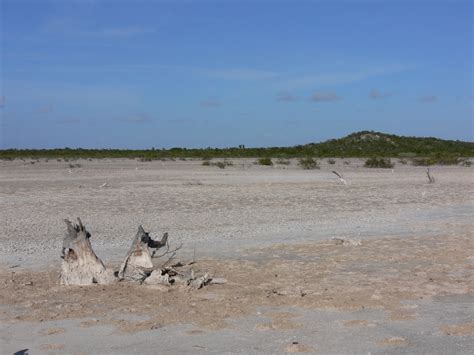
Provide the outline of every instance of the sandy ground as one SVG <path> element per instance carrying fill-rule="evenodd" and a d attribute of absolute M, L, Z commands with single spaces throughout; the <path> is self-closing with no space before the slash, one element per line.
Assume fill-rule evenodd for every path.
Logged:
<path fill-rule="evenodd" d="M 273 353 L 296 352 L 335 353 L 467 353 L 474 346 L 473 265 L 474 169 L 465 167 L 431 167 L 437 183 L 428 185 L 424 168 L 397 164 L 394 169 L 366 169 L 358 159 L 340 159 L 332 166 L 323 159 L 320 170 L 304 171 L 295 164 L 258 167 L 251 160 L 233 160 L 234 165 L 223 170 L 202 165 L 201 161 L 140 162 L 131 160 L 55 161 L 32 163 L 28 161 L 0 162 L 1 227 L 0 232 L 0 351 L 7 354 L 21 351 L 33 353 Z M 61 219 L 80 216 L 92 235 L 91 241 L 96 252 L 108 265 L 118 268 L 140 223 L 156 237 L 168 231 L 172 245 L 184 244 L 177 257 L 183 260 L 196 259 L 193 270 L 227 278 L 226 285 L 212 285 L 197 291 L 169 290 L 165 292 L 153 288 L 122 283 L 109 286 L 63 287 L 58 286 L 59 257 L 65 226 Z M 349 185 L 343 185 L 330 171 L 342 172 Z M 347 245 L 337 244 L 332 237 L 353 241 Z M 82 167 L 68 168 L 71 163 Z"/>

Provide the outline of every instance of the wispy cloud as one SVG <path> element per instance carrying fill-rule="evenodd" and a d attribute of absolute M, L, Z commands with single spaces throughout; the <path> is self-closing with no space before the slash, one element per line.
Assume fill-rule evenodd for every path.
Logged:
<path fill-rule="evenodd" d="M 423 96 L 418 98 L 418 101 L 424 103 L 434 103 L 439 101 L 439 98 L 437 96 L 431 95 L 429 96 Z"/>
<path fill-rule="evenodd" d="M 98 29 L 89 33 L 92 35 L 107 37 L 130 37 L 154 33 L 156 32 L 154 29 L 145 27 L 137 26 L 127 26 L 123 27 L 106 28 Z"/>
<path fill-rule="evenodd" d="M 57 36 L 57 35 L 75 37 L 95 38 L 99 39 L 104 38 L 104 39 L 119 38 L 128 38 L 143 35 L 151 34 L 157 31 L 153 28 L 136 25 L 127 25 L 112 27 L 96 27 L 88 25 L 85 21 L 72 18 L 51 18 L 41 26 L 40 31 L 45 34 Z"/>
<path fill-rule="evenodd" d="M 281 84 L 287 89 L 295 89 L 319 86 L 329 86 L 353 83 L 354 82 L 361 81 L 373 77 L 396 73 L 408 70 L 411 68 L 400 65 L 391 65 L 389 66 L 374 67 L 368 69 L 349 72 L 328 73 L 313 75 L 306 75 L 302 77 L 289 80 Z"/>
<path fill-rule="evenodd" d="M 43 106 L 39 108 L 37 112 L 41 114 L 47 114 L 53 112 L 53 106 L 51 105 L 45 105 L 47 106 Z"/>
<path fill-rule="evenodd" d="M 190 118 L 182 117 L 177 117 L 179 118 L 169 119 L 166 121 L 172 123 L 181 124 L 190 123 L 194 121 Z"/>
<path fill-rule="evenodd" d="M 297 100 L 296 96 L 293 95 L 293 94 L 286 92 L 281 92 L 277 94 L 276 100 L 280 102 L 293 102 Z"/>
<path fill-rule="evenodd" d="M 218 100 L 210 98 L 205 100 L 200 103 L 203 107 L 213 108 L 220 107 L 221 105 L 221 104 Z"/>
<path fill-rule="evenodd" d="M 310 97 L 310 101 L 317 102 L 332 102 L 337 101 L 343 99 L 335 93 L 333 92 L 316 92 Z"/>
<path fill-rule="evenodd" d="M 60 119 L 55 121 L 55 123 L 60 124 L 76 124 L 80 122 L 80 119 L 75 117 L 65 117 L 67 118 Z"/>
<path fill-rule="evenodd" d="M 115 118 L 116 121 L 134 123 L 145 123 L 153 121 L 149 114 L 143 113 L 136 113 L 138 114 L 133 114 L 121 117 L 119 117 Z"/>
<path fill-rule="evenodd" d="M 377 90 L 374 89 L 369 92 L 369 98 L 373 99 L 374 100 L 382 99 L 390 97 L 394 94 L 390 92 L 381 92 Z"/>
<path fill-rule="evenodd" d="M 278 74 L 276 72 L 263 70 L 241 68 L 241 69 L 236 68 L 234 69 L 231 68 L 225 69 L 199 68 L 194 68 L 194 72 L 198 74 L 203 75 L 210 78 L 228 80 L 265 80 L 277 78 Z"/>

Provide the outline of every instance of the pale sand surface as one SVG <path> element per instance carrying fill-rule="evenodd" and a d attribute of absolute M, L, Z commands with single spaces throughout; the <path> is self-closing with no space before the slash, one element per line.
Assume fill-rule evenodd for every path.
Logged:
<path fill-rule="evenodd" d="M 32 353 L 195 353 L 315 352 L 322 353 L 466 353 L 474 346 L 473 275 L 474 254 L 473 235 L 474 169 L 465 167 L 431 167 L 437 184 L 428 185 L 424 168 L 397 164 L 393 170 L 364 168 L 362 159 L 338 159 L 335 166 L 322 161 L 321 170 L 303 171 L 292 161 L 291 166 L 258 167 L 250 160 L 234 160 L 234 166 L 223 169 L 202 166 L 202 161 L 142 162 L 130 160 L 80 160 L 72 162 L 0 162 L 0 195 L 1 201 L 0 260 L 2 280 L 0 287 L 0 349 L 7 354 L 27 348 Z M 91 241 L 96 253 L 108 264 L 118 268 L 140 223 L 156 237 L 168 231 L 172 245 L 184 244 L 177 257 L 184 259 L 196 258 L 195 270 L 226 278 L 230 282 L 190 292 L 173 289 L 168 292 L 123 283 L 107 286 L 64 288 L 57 284 L 60 251 L 65 226 L 61 219 L 80 216 L 92 235 Z M 361 245 L 337 245 L 331 237 L 361 241 Z M 345 186 L 330 172 L 334 169 L 343 173 L 349 184 Z M 83 167 L 69 169 L 69 164 L 79 163 Z"/>

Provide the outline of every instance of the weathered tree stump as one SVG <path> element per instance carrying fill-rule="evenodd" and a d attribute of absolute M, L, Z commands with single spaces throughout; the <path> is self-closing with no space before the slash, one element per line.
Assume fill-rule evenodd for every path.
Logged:
<path fill-rule="evenodd" d="M 91 235 L 85 228 L 78 217 L 78 224 L 74 225 L 66 218 L 67 232 L 63 241 L 62 257 L 63 259 L 60 280 L 60 285 L 90 285 L 94 283 L 103 284 L 109 284 L 115 281 L 115 277 L 112 270 L 108 270 L 94 252 L 91 245 L 90 240 Z"/>
<path fill-rule="evenodd" d="M 150 252 L 150 248 L 159 249 L 167 244 L 168 234 L 165 232 L 160 242 L 153 239 L 149 236 L 149 233 L 145 232 L 142 226 L 139 226 L 138 230 L 131 247 L 126 256 L 120 268 L 118 275 L 119 279 L 128 281 L 141 282 L 147 277 L 148 277 L 153 269 L 152 256 Z"/>

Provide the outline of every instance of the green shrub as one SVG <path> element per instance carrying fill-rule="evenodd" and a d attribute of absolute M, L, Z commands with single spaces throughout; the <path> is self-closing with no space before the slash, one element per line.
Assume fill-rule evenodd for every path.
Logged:
<path fill-rule="evenodd" d="M 273 164 L 273 162 L 271 158 L 267 157 L 261 157 L 263 158 L 259 158 L 256 162 L 257 165 L 270 166 L 274 165 Z"/>
<path fill-rule="evenodd" d="M 225 169 L 228 166 L 233 166 L 233 165 L 232 161 L 224 160 L 225 161 L 212 162 L 205 160 L 207 161 L 203 161 L 202 164 L 204 166 L 215 166 L 221 169 Z"/>
<path fill-rule="evenodd" d="M 445 155 L 436 155 L 438 156 L 425 157 L 413 158 L 411 159 L 413 167 L 414 166 L 420 166 L 441 165 L 456 165 L 462 161 L 457 156 Z"/>
<path fill-rule="evenodd" d="M 392 168 L 395 166 L 394 165 L 389 158 L 381 158 L 373 157 L 366 160 L 364 166 L 370 168 Z"/>
<path fill-rule="evenodd" d="M 225 162 L 222 162 L 220 161 L 212 164 L 215 166 L 216 166 L 221 169 L 225 169 L 226 165 L 227 166 Z"/>
<path fill-rule="evenodd" d="M 337 162 L 333 159 L 328 159 L 327 162 L 328 164 L 333 165 Z"/>
<path fill-rule="evenodd" d="M 317 160 L 316 160 L 311 157 L 306 157 L 304 158 L 300 158 L 298 163 L 303 169 L 307 170 L 318 169 L 320 168 L 318 163 Z"/>

